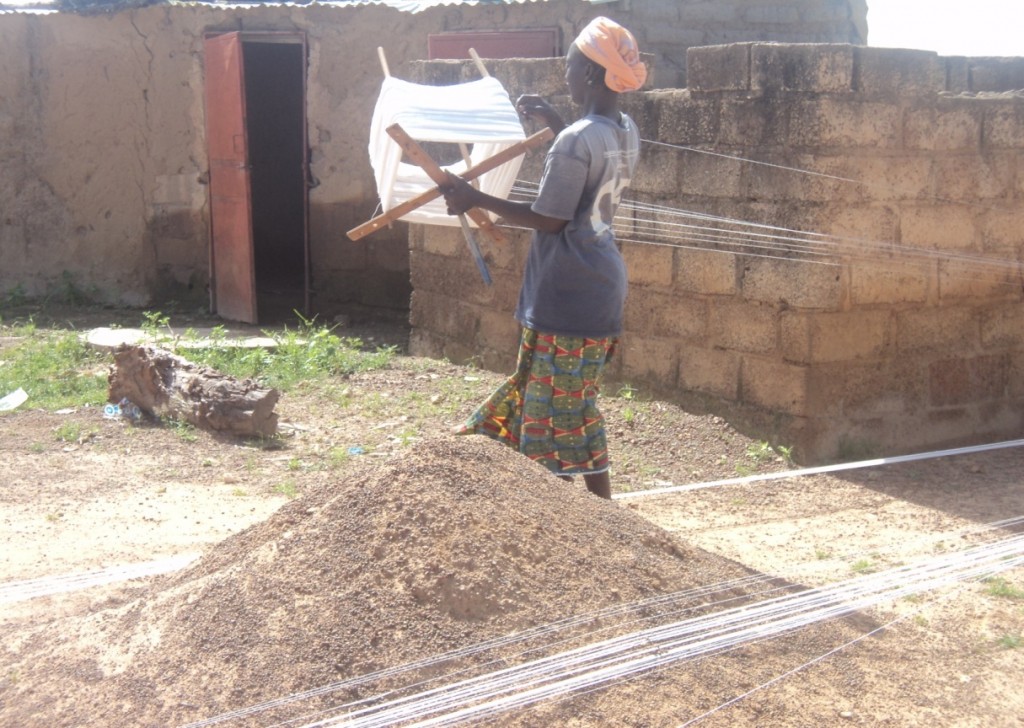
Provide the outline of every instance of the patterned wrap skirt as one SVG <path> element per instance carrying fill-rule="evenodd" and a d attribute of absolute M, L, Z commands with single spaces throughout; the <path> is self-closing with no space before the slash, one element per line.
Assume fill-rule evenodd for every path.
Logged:
<path fill-rule="evenodd" d="M 595 339 L 545 334 L 523 327 L 516 371 L 456 430 L 456 434 L 483 434 L 514 448 L 558 475 L 593 474 L 606 471 L 609 466 L 604 419 L 597 406 L 598 379 L 614 351 L 616 338 Z"/>

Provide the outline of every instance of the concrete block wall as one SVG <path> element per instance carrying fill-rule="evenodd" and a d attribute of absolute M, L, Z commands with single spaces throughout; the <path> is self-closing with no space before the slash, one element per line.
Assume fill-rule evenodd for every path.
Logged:
<path fill-rule="evenodd" d="M 957 86 L 963 59 L 943 59 L 932 53 L 826 45 L 746 43 L 689 50 L 689 88 L 626 96 L 626 109 L 641 127 L 643 159 L 631 193 L 637 200 L 664 207 L 665 214 L 644 222 L 667 227 L 671 211 L 689 210 L 785 229 L 815 232 L 831 243 L 823 257 L 663 238 L 654 245 L 627 215 L 617 230 L 631 277 L 624 336 L 609 379 L 725 417 L 754 434 L 794 448 L 803 463 L 909 451 L 1020 436 L 1024 426 L 1024 290 L 1020 270 L 1024 244 L 1024 93 L 1005 90 L 973 91 Z M 529 237 L 517 232 L 505 247 L 484 243 L 496 285 L 484 287 L 456 229 L 412 227 L 414 350 L 508 371 L 516 351 L 516 324 L 511 320 Z M 503 70 L 514 79 L 514 62 Z"/>

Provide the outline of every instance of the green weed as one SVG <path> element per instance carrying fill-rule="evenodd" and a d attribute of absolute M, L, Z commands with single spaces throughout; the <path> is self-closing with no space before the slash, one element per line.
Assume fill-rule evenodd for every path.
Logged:
<path fill-rule="evenodd" d="M 1013 600 L 1024 600 L 1024 589 L 1019 588 L 1009 583 L 1005 578 L 999 577 L 995 577 L 984 580 L 987 585 L 986 594 L 993 596 L 1005 598 Z"/>
<path fill-rule="evenodd" d="M 82 429 L 80 424 L 73 422 L 66 422 L 54 429 L 55 438 L 59 441 L 71 443 L 79 442 L 82 437 Z"/>
<path fill-rule="evenodd" d="M 293 499 L 297 497 L 298 493 L 298 489 L 296 484 L 293 480 L 289 479 L 275 487 L 274 491 L 283 495 L 289 499 Z"/>
<path fill-rule="evenodd" d="M 0 333 L 23 339 L 21 342 L 0 352 L 0 395 L 22 388 L 28 393 L 31 406 L 46 409 L 55 409 L 104 404 L 107 394 L 107 373 L 108 355 L 88 349 L 75 333 L 63 331 L 39 331 L 32 321 L 17 327 L 0 327 Z"/>
<path fill-rule="evenodd" d="M 875 569 L 874 563 L 868 559 L 861 559 L 851 564 L 851 570 L 858 574 L 865 574 L 873 572 Z"/>
<path fill-rule="evenodd" d="M 196 428 L 190 423 L 186 421 L 177 419 L 169 420 L 170 426 L 178 437 L 185 442 L 191 443 L 198 441 L 198 434 Z"/>
<path fill-rule="evenodd" d="M 1009 634 L 1001 636 L 997 641 L 997 644 L 1004 649 L 1016 649 L 1024 645 L 1024 637 L 1020 634 Z"/>

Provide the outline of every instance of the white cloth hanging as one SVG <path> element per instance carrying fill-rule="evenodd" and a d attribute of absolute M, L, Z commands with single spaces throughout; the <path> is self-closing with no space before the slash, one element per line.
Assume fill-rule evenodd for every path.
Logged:
<path fill-rule="evenodd" d="M 402 149 L 386 132 L 387 127 L 397 122 L 416 142 L 464 143 L 468 147 L 472 166 L 526 138 L 517 113 L 501 83 L 492 76 L 452 86 L 427 86 L 412 83 L 388 76 L 384 80 L 371 122 L 369 153 L 383 210 L 387 211 L 436 185 L 419 166 L 402 162 Z M 523 159 L 519 157 L 479 177 L 479 188 L 486 193 L 503 198 L 507 197 L 518 174 Z M 405 221 L 454 226 L 460 225 L 458 218 L 447 214 L 444 198 L 439 198 L 401 217 Z M 437 162 L 457 175 L 466 171 L 466 165 L 462 160 L 445 165 L 443 159 Z"/>

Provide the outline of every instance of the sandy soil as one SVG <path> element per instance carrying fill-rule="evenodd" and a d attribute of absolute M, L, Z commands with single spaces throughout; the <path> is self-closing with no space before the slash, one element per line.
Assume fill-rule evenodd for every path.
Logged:
<path fill-rule="evenodd" d="M 1024 460 L 1018 449 L 604 502 L 482 439 L 443 437 L 502 376 L 432 361 L 401 356 L 390 368 L 339 380 L 324 390 L 289 393 L 279 404 L 283 438 L 269 448 L 163 424 L 107 419 L 91 408 L 58 414 L 24 408 L 0 418 L 0 605 L 0 726 L 173 725 L 209 719 L 290 695 L 293 701 L 223 720 L 226 725 L 271 725 L 341 706 L 390 690 L 412 694 L 422 680 L 432 687 L 655 625 L 712 615 L 741 603 L 753 610 L 770 598 L 958 555 L 965 549 L 1010 538 L 1020 527 L 993 525 L 1024 513 Z M 821 624 L 742 643 L 721 654 L 679 659 L 670 667 L 489 715 L 486 721 L 504 725 L 710 725 L 1024 726 L 1024 568 L 1001 573 L 1002 582 L 967 582 L 880 604 Z M 604 407 L 611 431 L 614 482 L 620 493 L 789 469 L 792 465 L 716 417 L 688 414 L 673 405 L 609 392 Z M 67 576 L 189 555 L 167 573 L 87 587 Z M 466 654 L 358 682 L 354 679 L 458 649 Z M 575 626 L 528 632 L 575 615 L 592 615 Z M 525 631 L 522 641 L 469 647 Z"/>

